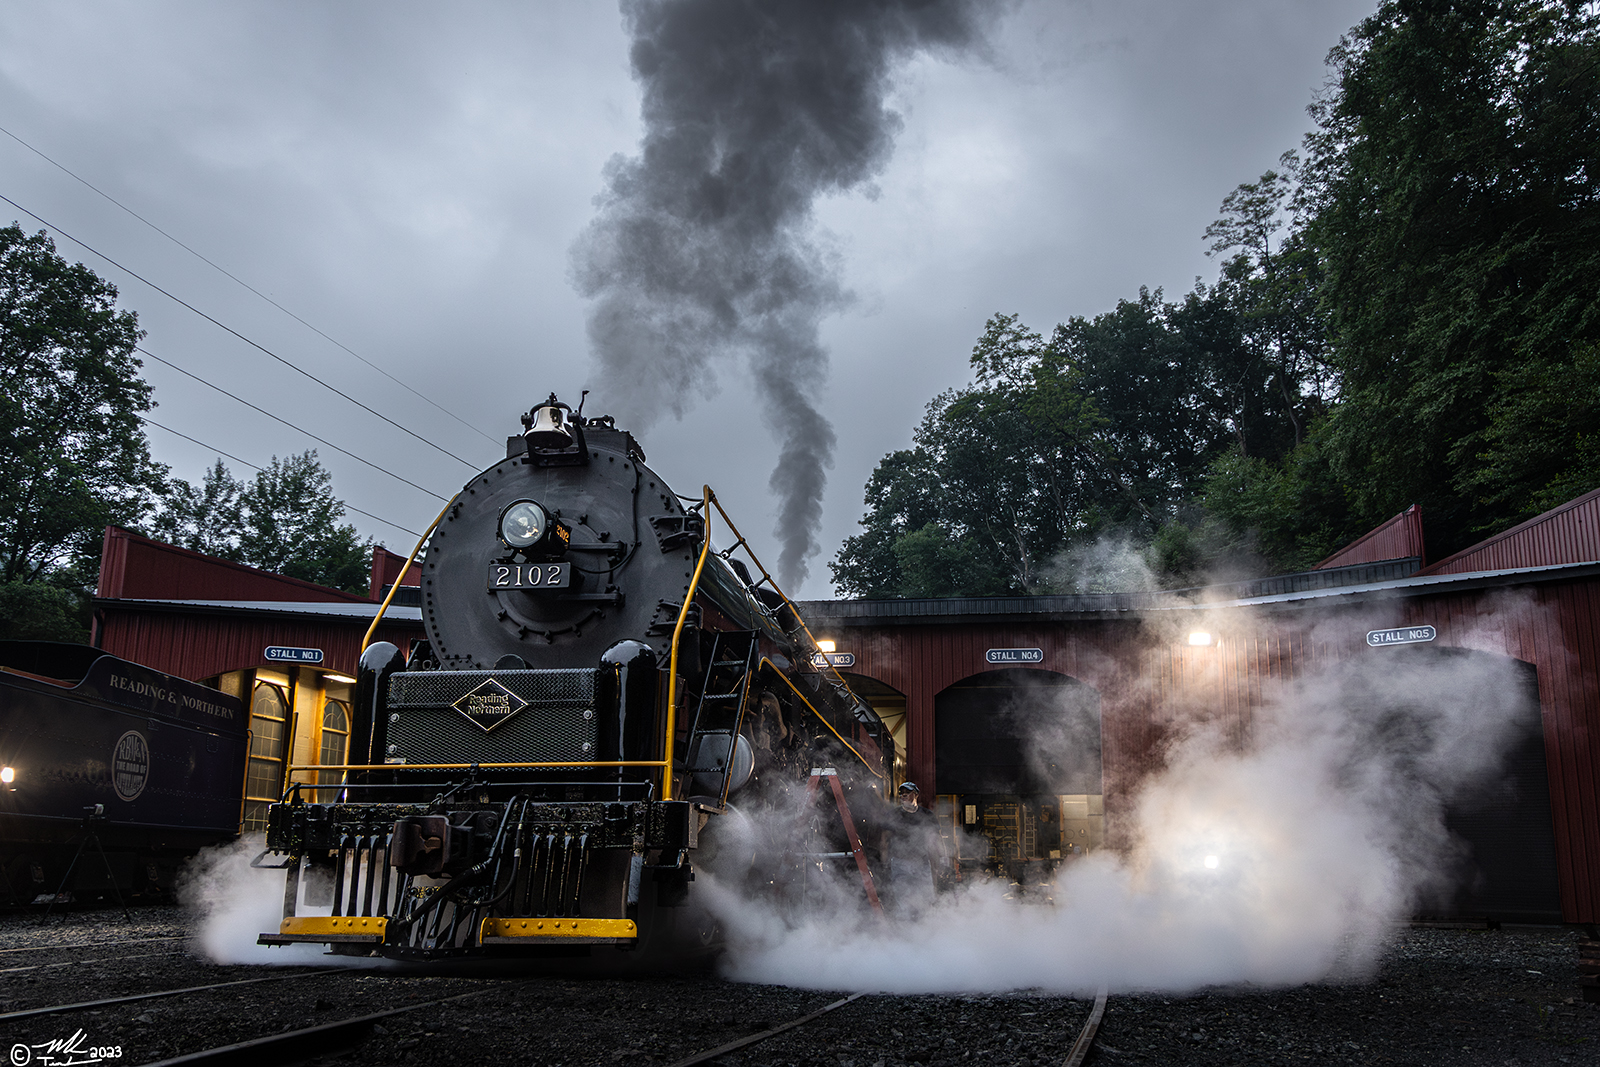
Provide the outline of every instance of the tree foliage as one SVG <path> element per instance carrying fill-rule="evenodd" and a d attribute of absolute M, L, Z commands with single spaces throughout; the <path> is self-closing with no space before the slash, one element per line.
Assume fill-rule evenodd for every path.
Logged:
<path fill-rule="evenodd" d="M 361 540 L 354 526 L 337 522 L 345 513 L 344 504 L 333 495 L 331 474 L 320 464 L 315 449 L 280 460 L 276 457 L 249 481 L 236 480 L 219 458 L 206 473 L 200 485 L 173 479 L 166 495 L 163 508 L 151 525 L 151 534 L 170 543 L 277 573 L 357 593 L 366 593 L 373 540 Z"/>
<path fill-rule="evenodd" d="M 1322 291 L 1345 393 L 1329 429 L 1330 456 L 1357 515 L 1373 521 L 1421 502 L 1435 548 L 1448 552 L 1537 511 L 1557 495 L 1595 487 L 1593 464 L 1569 448 L 1600 428 L 1590 392 L 1572 417 L 1512 430 L 1514 413 L 1557 407 L 1600 335 L 1600 16 L 1593 5 L 1547 0 L 1391 0 L 1347 34 L 1330 56 L 1332 88 L 1312 110 L 1318 127 L 1307 139 L 1304 194 L 1309 217 L 1306 233 L 1326 272 Z"/>
<path fill-rule="evenodd" d="M 1182 577 L 1193 570 L 1194 538 L 1179 545 L 1171 529 L 1213 460 L 1247 441 L 1273 458 L 1295 441 L 1294 419 L 1305 414 L 1280 402 L 1277 364 L 1255 349 L 1243 288 L 1199 289 L 1176 306 L 1148 291 L 1093 319 L 1074 318 L 1055 328 L 1048 340 L 1009 314 L 991 317 L 971 356 L 975 382 L 933 399 L 911 448 L 885 457 L 869 481 L 863 533 L 847 540 L 833 566 L 835 583 L 845 594 L 879 597 L 1052 592 L 1085 589 L 1086 569 L 1071 548 L 1105 535 L 1136 544 L 1166 539 L 1151 559 L 1164 574 Z M 1096 567 L 1098 574 L 1127 573 L 1127 567 Z"/>
<path fill-rule="evenodd" d="M 833 568 L 840 591 L 873 597 L 1074 588 L 1062 579 L 1095 539 L 1139 547 L 1164 582 L 1213 573 L 1223 555 L 1253 557 L 1277 571 L 1308 568 L 1355 536 L 1413 503 L 1421 504 L 1436 557 L 1600 486 L 1600 6 L 1568 0 L 1387 0 L 1330 52 L 1330 85 L 1310 109 L 1316 126 L 1300 152 L 1228 195 L 1206 234 L 1219 276 L 1172 304 L 1147 291 L 1092 319 L 1071 318 L 1046 340 L 1005 315 L 992 320 L 973 355 L 975 382 L 934 400 L 912 450 L 887 457 L 869 482 L 864 533 L 848 541 Z"/>
<path fill-rule="evenodd" d="M 16 224 L 0 229 L 0 371 L 6 386 L 0 393 L 0 583 L 26 583 L 57 580 L 68 570 L 87 582 L 106 524 L 134 524 L 149 511 L 165 471 L 151 460 L 139 413 L 151 410 L 150 388 L 140 377 L 135 347 L 142 336 L 134 313 L 116 308 L 117 290 L 81 264 L 66 263 L 46 233 L 28 235 Z"/>

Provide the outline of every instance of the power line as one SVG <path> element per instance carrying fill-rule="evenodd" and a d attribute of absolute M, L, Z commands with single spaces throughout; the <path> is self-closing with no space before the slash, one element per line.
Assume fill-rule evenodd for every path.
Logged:
<path fill-rule="evenodd" d="M 409 384 L 359 354 L 180 240 L 7 129 L 0 127 L 0 133 L 4 134 L 106 200 L 135 218 L 180 247 L 334 345 L 404 388 L 433 407 L 494 444 L 500 443 L 472 423 L 456 415 Z"/>
<path fill-rule="evenodd" d="M 316 435 L 187 370 L 137 345 L 137 351 L 178 372 L 226 396 L 347 456 L 407 485 L 443 501 L 448 500 L 447 496 L 426 488 Z"/>
<path fill-rule="evenodd" d="M 400 423 L 393 420 L 228 326 L 167 290 L 39 216 L 10 198 L 0 193 L 0 199 L 98 257 L 275 360 L 352 403 L 430 447 L 475 470 L 477 465 L 458 456 Z"/>
<path fill-rule="evenodd" d="M 142 415 L 138 416 L 145 424 L 156 427 L 258 472 L 264 468 L 215 447 Z M 347 510 L 374 520 L 401 532 L 421 538 L 420 533 L 358 508 L 343 501 L 339 501 L 340 506 Z"/>

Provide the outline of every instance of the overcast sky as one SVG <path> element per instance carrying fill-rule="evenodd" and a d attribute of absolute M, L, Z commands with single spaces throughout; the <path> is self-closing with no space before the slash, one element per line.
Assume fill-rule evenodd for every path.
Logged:
<path fill-rule="evenodd" d="M 609 3 L 90 3 L 10 1 L 0 13 L 0 126 L 426 397 L 391 382 L 11 139 L 0 134 L 0 193 L 248 337 L 470 462 L 465 465 L 379 421 L 57 234 L 59 250 L 113 280 L 148 332 L 148 350 L 444 497 L 498 457 L 521 412 L 553 390 L 572 403 L 588 387 L 590 415 L 608 410 L 608 385 L 590 362 L 585 304 L 570 282 L 571 246 L 594 217 L 607 159 L 635 154 L 642 129 L 625 25 Z M 1325 78 L 1324 58 L 1341 33 L 1375 8 L 1374 0 L 1031 0 L 994 25 L 988 57 L 952 61 L 920 55 L 897 69 L 891 103 L 904 121 L 893 156 L 872 187 L 818 202 L 814 221 L 855 299 L 822 324 L 832 370 L 815 395 L 839 436 L 822 515 L 822 550 L 796 597 L 831 596 L 827 562 L 857 526 L 865 481 L 884 453 L 905 446 L 930 397 L 969 380 L 967 357 L 988 315 L 1013 311 L 1041 332 L 1072 315 L 1094 316 L 1149 285 L 1176 297 L 1215 272 L 1200 236 L 1229 190 L 1266 170 L 1309 129 L 1305 108 Z M 148 359 L 158 421 L 210 445 L 207 449 L 151 428 L 153 455 L 193 481 L 221 450 L 255 464 L 316 446 L 347 503 L 410 530 L 423 530 L 442 504 Z M 777 505 L 767 487 L 778 450 L 757 409 L 747 368 L 718 362 L 718 388 L 642 438 L 652 465 L 682 494 L 709 482 L 771 566 Z M 404 553 L 415 540 L 395 527 L 351 514 L 358 529 Z M 2 202 L 3 222 L 41 224 Z"/>

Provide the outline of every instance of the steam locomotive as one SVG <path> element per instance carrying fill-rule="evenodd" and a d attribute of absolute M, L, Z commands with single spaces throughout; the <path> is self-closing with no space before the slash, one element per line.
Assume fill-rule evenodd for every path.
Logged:
<path fill-rule="evenodd" d="M 887 793 L 894 743 L 882 721 L 832 670 L 791 604 L 765 573 L 756 581 L 743 561 L 711 548 L 711 520 L 728 518 L 708 488 L 698 502 L 680 497 L 647 465 L 639 444 L 610 417 L 585 417 L 552 396 L 522 417 L 524 432 L 508 438 L 505 458 L 471 479 L 431 527 L 419 563 L 425 638 L 405 653 L 386 642 L 364 648 L 358 672 L 348 766 L 322 771 L 316 785 L 295 785 L 268 812 L 267 849 L 255 864 L 287 871 L 281 928 L 260 934 L 260 944 L 322 943 L 335 953 L 426 960 L 496 956 L 586 957 L 599 967 L 658 966 L 715 943 L 715 923 L 690 890 L 729 812 L 801 782 L 826 780 L 847 823 L 847 801 Z M 857 827 L 850 826 L 853 854 L 870 894 L 871 876 Z"/>

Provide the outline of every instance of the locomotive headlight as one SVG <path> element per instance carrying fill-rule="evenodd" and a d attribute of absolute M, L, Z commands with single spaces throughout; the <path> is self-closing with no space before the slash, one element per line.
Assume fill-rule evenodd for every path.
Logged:
<path fill-rule="evenodd" d="M 543 507 L 532 501 L 524 500 L 512 503 L 502 513 L 499 525 L 499 537 L 506 546 L 515 549 L 526 549 L 536 544 L 544 535 L 549 523 L 549 518 Z"/>

